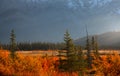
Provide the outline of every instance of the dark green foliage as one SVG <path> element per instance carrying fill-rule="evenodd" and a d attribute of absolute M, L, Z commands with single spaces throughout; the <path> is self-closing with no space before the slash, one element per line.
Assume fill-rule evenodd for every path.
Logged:
<path fill-rule="evenodd" d="M 0 49 L 3 49 L 1 43 L 0 44 Z"/>
<path fill-rule="evenodd" d="M 11 56 L 14 57 L 16 49 L 16 42 L 15 38 L 16 38 L 14 31 L 15 30 L 11 30 L 10 41 L 10 46 Z"/>
<path fill-rule="evenodd" d="M 64 46 L 64 44 L 62 43 L 57 43 L 43 42 L 35 42 L 31 43 L 29 42 L 26 42 L 22 43 L 18 43 L 17 45 L 20 51 L 21 50 L 62 50 Z"/>
<path fill-rule="evenodd" d="M 8 44 L 1 44 L 2 48 L 5 50 L 10 50 L 10 45 Z"/>
<path fill-rule="evenodd" d="M 95 50 L 95 45 L 96 41 L 95 43 L 95 37 L 93 35 L 92 40 L 91 46 L 93 51 Z"/>
<path fill-rule="evenodd" d="M 91 47 L 89 37 L 87 27 L 86 28 L 86 33 L 87 35 L 86 44 L 87 56 L 88 68 L 92 68 L 92 62 L 91 51 Z"/>
<path fill-rule="evenodd" d="M 92 39 L 92 48 L 93 52 L 95 55 L 95 56 L 99 57 L 98 46 L 97 37 L 93 36 Z"/>
<path fill-rule="evenodd" d="M 84 57 L 85 57 L 85 56 L 81 47 L 77 47 L 77 52 L 78 60 L 77 58 L 78 63 L 77 61 L 77 67 L 80 67 L 78 68 L 79 76 L 83 76 L 83 73 L 85 73 L 87 64 L 87 62 Z"/>
<path fill-rule="evenodd" d="M 92 63 L 91 52 L 89 39 L 87 37 L 86 44 L 87 55 L 88 67 L 91 68 L 92 68 Z"/>
<path fill-rule="evenodd" d="M 75 70 L 74 67 L 74 63 L 76 59 L 75 53 L 76 51 L 75 52 L 75 47 L 72 40 L 68 31 L 66 31 L 66 33 L 64 35 L 65 46 L 65 50 L 61 50 L 59 53 L 59 56 L 60 60 L 59 58 L 60 64 L 59 69 L 64 70 L 62 71 L 67 71 L 71 72 Z M 65 57 L 67 59 L 62 59 L 62 57 Z"/>
<path fill-rule="evenodd" d="M 68 32 L 67 30 L 66 33 L 64 35 L 64 39 L 66 47 L 65 46 L 66 54 L 66 55 L 69 62 L 74 56 L 76 51 L 75 52 L 75 47 L 69 33 Z"/>
<path fill-rule="evenodd" d="M 77 71 L 81 73 L 79 74 L 83 74 L 84 70 L 86 66 L 86 65 L 83 52 L 82 51 L 81 47 L 78 47 L 77 45 L 77 47 L 74 45 L 72 40 L 68 31 L 66 31 L 65 35 L 64 33 L 64 37 L 65 45 L 66 45 L 65 50 L 61 50 L 59 53 L 59 61 L 60 63 L 59 68 L 61 71 L 65 71 L 72 72 Z M 65 59 L 61 58 L 63 57 L 67 58 Z"/>
<path fill-rule="evenodd" d="M 33 43 L 27 42 L 20 42 L 22 43 L 17 43 L 17 50 L 22 50 L 23 51 L 28 50 L 26 51 L 37 50 L 63 50 L 64 48 L 64 44 L 62 43 L 57 43 L 43 42 L 31 42 Z M 3 49 L 9 50 L 10 45 L 6 44 L 2 44 Z"/>

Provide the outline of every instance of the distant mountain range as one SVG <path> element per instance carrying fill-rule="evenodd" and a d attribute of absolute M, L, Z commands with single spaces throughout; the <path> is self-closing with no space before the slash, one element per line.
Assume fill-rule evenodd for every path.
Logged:
<path fill-rule="evenodd" d="M 92 37 L 92 36 L 96 36 L 99 47 L 99 48 L 104 49 L 120 49 L 120 32 L 106 32 L 108 33 L 104 33 L 99 35 L 93 35 L 89 36 L 90 42 Z M 84 38 L 80 38 L 76 40 L 74 40 L 75 44 L 83 46 L 85 46 L 86 42 L 86 37 L 82 37 Z"/>

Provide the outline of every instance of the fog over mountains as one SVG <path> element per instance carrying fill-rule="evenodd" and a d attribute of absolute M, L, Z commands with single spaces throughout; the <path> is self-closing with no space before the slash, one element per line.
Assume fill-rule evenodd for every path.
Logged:
<path fill-rule="evenodd" d="M 94 36 L 96 38 L 100 49 L 120 49 L 120 32 L 107 32 L 102 34 L 96 35 L 90 35 L 89 38 L 91 44 L 92 36 Z M 74 43 L 78 45 L 80 45 L 84 47 L 85 47 L 86 43 L 86 37 L 82 37 L 84 38 L 81 38 L 74 40 Z"/>
<path fill-rule="evenodd" d="M 71 34 L 73 39 L 75 39 L 83 37 L 86 35 L 85 32 L 85 25 L 87 25 L 89 33 L 90 34 L 98 34 L 110 31 L 119 31 L 120 29 L 120 0 L 0 0 L 0 42 L 4 43 L 9 42 L 9 37 L 11 28 L 12 29 L 14 29 L 16 34 L 17 40 L 18 41 L 44 41 L 55 42 L 59 42 L 63 41 L 63 36 L 66 29 L 68 29 L 69 30 Z"/>

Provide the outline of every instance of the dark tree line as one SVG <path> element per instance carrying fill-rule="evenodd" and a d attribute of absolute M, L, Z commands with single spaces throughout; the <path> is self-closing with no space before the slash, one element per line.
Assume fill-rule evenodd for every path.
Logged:
<path fill-rule="evenodd" d="M 64 50 L 64 45 L 65 47 L 64 43 L 58 43 L 44 42 L 21 42 L 17 43 L 16 40 L 16 36 L 14 31 L 12 28 L 10 35 L 10 43 L 8 44 L 1 44 L 0 42 L 0 49 L 10 50 L 12 53 L 18 50 L 22 51 L 26 51 L 27 49 L 27 51 L 36 50 Z"/>
<path fill-rule="evenodd" d="M 63 46 L 64 48 L 64 44 L 62 43 L 57 43 L 43 42 L 34 42 L 32 43 L 28 42 L 25 42 L 21 43 L 17 43 L 16 46 L 16 50 L 20 50 L 23 51 L 28 50 L 26 51 L 37 50 L 60 50 L 64 49 Z M 4 50 L 5 49 L 10 50 L 11 45 L 7 44 L 3 44 L 2 46 Z"/>

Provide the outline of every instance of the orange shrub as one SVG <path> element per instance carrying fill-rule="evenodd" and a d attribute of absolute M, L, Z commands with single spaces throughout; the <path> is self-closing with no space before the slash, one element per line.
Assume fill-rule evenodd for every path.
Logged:
<path fill-rule="evenodd" d="M 13 60 L 10 56 L 10 53 L 8 51 L 0 50 L 0 75 L 11 76 L 11 75 L 20 76 L 77 76 L 77 73 L 74 73 L 70 74 L 66 72 L 59 72 L 56 66 L 59 64 L 55 62 L 58 60 L 58 57 L 49 57 L 33 56 L 26 56 L 19 53 L 15 53 L 17 54 L 15 56 Z"/>
<path fill-rule="evenodd" d="M 120 58 L 119 54 L 117 54 L 115 53 L 114 55 L 110 55 L 102 56 L 99 58 L 94 60 L 93 62 L 94 66 L 93 64 L 94 67 L 97 71 L 96 75 L 107 76 L 119 76 L 120 74 Z"/>

